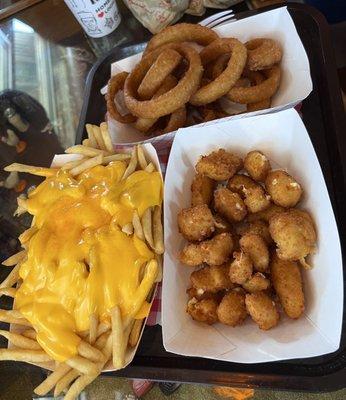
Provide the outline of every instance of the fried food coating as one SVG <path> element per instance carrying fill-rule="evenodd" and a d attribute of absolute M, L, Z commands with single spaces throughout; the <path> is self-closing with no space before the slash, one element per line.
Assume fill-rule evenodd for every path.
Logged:
<path fill-rule="evenodd" d="M 303 191 L 301 185 L 291 176 L 286 172 L 282 170 L 277 170 L 269 172 L 265 180 L 265 186 L 267 191 L 270 195 L 274 203 L 278 205 L 286 208 L 293 207 L 298 203 L 301 198 Z"/>
<path fill-rule="evenodd" d="M 217 309 L 217 315 L 220 322 L 233 327 L 240 324 L 244 321 L 247 316 L 247 312 L 245 304 L 245 296 L 244 292 L 240 290 L 234 289 L 225 295 L 222 300 Z"/>
<path fill-rule="evenodd" d="M 304 310 L 304 304 L 305 304 L 301 272 L 297 262 L 282 260 L 275 254 L 270 265 L 272 282 L 275 290 L 279 298 L 284 310 L 288 317 L 295 319 L 299 318 L 302 314 Z"/>
<path fill-rule="evenodd" d="M 213 198 L 213 193 L 215 185 L 215 181 L 214 181 L 207 176 L 206 175 L 196 174 L 191 185 L 191 203 L 192 207 L 203 204 L 209 205 Z"/>
<path fill-rule="evenodd" d="M 179 258 L 182 263 L 191 266 L 197 266 L 203 263 L 206 263 L 210 265 L 220 265 L 224 263 L 229 259 L 234 247 L 233 242 L 232 235 L 229 233 L 223 233 L 215 236 L 211 239 L 205 241 L 198 244 L 192 243 L 186 245 L 180 254 Z"/>
<path fill-rule="evenodd" d="M 215 233 L 218 234 L 228 232 L 233 234 L 234 229 L 233 228 L 231 224 L 224 218 L 219 214 L 215 214 L 214 216 L 215 226 Z"/>
<path fill-rule="evenodd" d="M 190 279 L 192 287 L 196 289 L 201 289 L 207 292 L 216 293 L 222 290 L 233 288 L 233 285 L 229 278 L 228 272 L 229 270 L 229 266 L 225 264 L 220 266 L 207 266 L 200 269 L 191 273 Z"/>
<path fill-rule="evenodd" d="M 179 260 L 184 264 L 192 267 L 200 265 L 204 262 L 204 257 L 200 249 L 200 244 L 197 244 L 191 243 L 186 245 L 180 253 L 179 256 Z"/>
<path fill-rule="evenodd" d="M 258 272 L 256 272 L 250 279 L 245 282 L 242 286 L 247 292 L 252 293 L 253 293 L 266 290 L 270 287 L 270 281 L 262 273 Z"/>
<path fill-rule="evenodd" d="M 247 207 L 247 208 L 250 213 L 254 213 L 265 210 L 265 209 L 269 207 L 270 203 L 270 196 L 266 194 L 263 188 L 259 185 L 257 186 L 249 189 L 245 189 L 245 197 L 244 202 Z"/>
<path fill-rule="evenodd" d="M 210 210 L 206 204 L 202 204 L 194 207 L 184 209 L 179 212 L 178 217 L 178 222 L 179 232 L 189 241 L 201 241 L 211 236 L 215 229 L 213 216 Z"/>
<path fill-rule="evenodd" d="M 269 231 L 278 248 L 277 253 L 280 259 L 293 261 L 302 259 L 315 250 L 315 248 L 317 237 L 313 221 L 310 215 L 305 211 L 294 209 L 289 210 L 275 215 L 270 219 L 269 226 Z"/>
<path fill-rule="evenodd" d="M 253 222 L 251 221 L 256 221 L 261 220 L 266 222 L 269 223 L 270 218 L 279 213 L 285 211 L 285 208 L 282 207 L 272 203 L 270 203 L 269 207 L 264 210 L 251 214 L 248 215 L 248 221 Z"/>
<path fill-rule="evenodd" d="M 240 194 L 244 199 L 245 195 L 245 190 L 248 190 L 254 187 L 256 187 L 256 182 L 248 176 L 247 175 L 235 174 L 228 182 L 227 187 L 233 192 Z"/>
<path fill-rule="evenodd" d="M 260 272 L 265 272 L 268 270 L 269 260 L 269 253 L 267 245 L 264 239 L 260 235 L 256 234 L 247 234 L 240 238 L 240 244 L 241 248 L 245 253 L 249 255 L 253 263 L 255 269 Z"/>
<path fill-rule="evenodd" d="M 258 292 L 250 294 L 246 294 L 245 299 L 246 308 L 251 317 L 262 330 L 268 330 L 276 326 L 279 320 L 279 315 L 278 311 L 274 302 L 266 293 L 262 292 Z"/>
<path fill-rule="evenodd" d="M 206 323 L 210 325 L 215 323 L 218 321 L 217 312 L 218 302 L 214 299 L 206 299 L 198 300 L 195 298 L 193 298 L 188 301 L 187 306 L 186 312 L 196 321 Z"/>
<path fill-rule="evenodd" d="M 270 161 L 268 159 L 263 153 L 257 150 L 249 152 L 246 156 L 244 160 L 244 168 L 252 178 L 256 181 L 264 181 L 268 173 L 271 169 Z"/>
<path fill-rule="evenodd" d="M 204 262 L 210 265 L 220 265 L 228 261 L 233 250 L 234 245 L 231 233 L 222 233 L 215 236 L 211 239 L 205 241 L 200 244 L 200 248 L 204 258 Z"/>
<path fill-rule="evenodd" d="M 217 301 L 219 304 L 226 292 L 224 290 L 216 292 L 216 293 L 206 291 L 200 288 L 197 289 L 193 287 L 189 287 L 186 291 L 189 297 L 189 299 L 196 298 L 197 300 L 208 299 L 213 299 Z"/>
<path fill-rule="evenodd" d="M 231 190 L 241 195 L 247 208 L 250 213 L 255 213 L 264 210 L 270 206 L 270 196 L 266 194 L 262 186 L 249 177 L 245 175 L 241 175 L 237 174 L 232 177 L 229 181 L 227 186 Z"/>
<path fill-rule="evenodd" d="M 226 217 L 228 221 L 232 222 L 233 221 L 240 221 L 244 219 L 247 213 L 246 207 L 242 199 L 238 193 L 231 192 L 228 188 L 218 188 L 214 193 L 214 203 L 216 211 L 225 217 Z"/>
<path fill-rule="evenodd" d="M 242 285 L 251 277 L 253 269 L 253 264 L 250 256 L 245 253 L 241 251 L 242 252 L 234 252 L 233 255 L 234 259 L 230 265 L 229 272 L 229 277 L 232 283 Z"/>
<path fill-rule="evenodd" d="M 256 221 L 241 223 L 243 224 L 238 224 L 236 228 L 236 233 L 242 236 L 246 234 L 257 234 L 261 236 L 266 242 L 269 246 L 273 241 L 269 232 L 269 225 L 265 222 L 262 220 L 254 220 Z"/>
<path fill-rule="evenodd" d="M 196 164 L 196 171 L 201 174 L 205 175 L 214 180 L 219 181 L 227 180 L 243 167 L 243 162 L 241 158 L 236 155 L 226 151 L 224 149 L 220 149 L 202 157 Z"/>

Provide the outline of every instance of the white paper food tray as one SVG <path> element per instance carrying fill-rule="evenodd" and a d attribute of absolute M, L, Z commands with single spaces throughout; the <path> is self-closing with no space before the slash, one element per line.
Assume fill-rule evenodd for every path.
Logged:
<path fill-rule="evenodd" d="M 143 147 L 147 160 L 152 162 L 155 166 L 162 176 L 162 173 L 158 157 L 155 148 L 149 143 L 145 143 Z M 67 154 L 63 154 L 59 155 L 55 155 L 52 162 L 51 167 L 60 167 L 66 163 L 70 161 L 78 160 L 83 157 L 81 155 Z M 125 358 L 125 363 L 124 367 L 131 363 L 134 357 L 140 342 L 144 329 L 146 325 L 147 317 L 143 325 L 139 340 L 135 348 L 131 348 L 127 347 Z M 19 333 L 29 328 L 24 326 L 15 324 L 10 324 L 10 331 L 17 332 Z M 52 362 L 50 363 L 29 363 L 31 364 L 40 366 L 40 367 L 53 370 L 56 363 Z M 104 372 L 111 371 L 115 370 L 113 366 L 111 359 L 106 365 L 103 370 Z M 151 298 L 151 306 L 155 297 L 157 286 L 156 282 Z M 9 342 L 9 348 L 13 347 Z M 100 290 L 104 290 L 101 287 Z"/>
<path fill-rule="evenodd" d="M 166 250 L 164 264 L 162 311 L 163 341 L 165 349 L 170 352 L 188 356 L 197 356 L 226 361 L 245 363 L 256 363 L 317 356 L 335 351 L 339 348 L 343 310 L 343 277 L 341 251 L 337 227 L 327 189 L 319 163 L 310 139 L 301 119 L 294 108 L 272 114 L 222 122 L 214 125 L 197 128 L 186 128 L 178 131 L 174 140 L 166 173 L 165 196 L 165 236 Z M 190 186 L 195 173 L 194 166 L 201 156 L 219 148 L 224 148 L 244 156 L 248 151 L 256 149 L 263 151 L 272 162 L 273 167 L 285 169 L 301 183 L 304 190 L 304 196 L 298 207 L 310 211 L 316 224 L 318 239 L 318 248 L 316 254 L 310 257 L 314 268 L 309 271 L 303 271 L 304 288 L 306 300 L 306 309 L 304 314 L 299 320 L 291 320 L 282 314 L 278 326 L 268 331 L 261 331 L 249 316 L 244 324 L 233 328 L 220 323 L 210 326 L 193 321 L 186 311 L 187 296 L 185 292 L 189 285 L 189 277 L 193 269 L 183 265 L 176 258 L 186 242 L 178 232 L 177 215 L 182 208 L 189 207 L 191 198 Z"/>
<path fill-rule="evenodd" d="M 257 15 L 226 24 L 214 29 L 222 37 L 235 37 L 243 42 L 256 37 L 263 37 L 272 38 L 280 42 L 283 50 L 283 57 L 281 62 L 282 74 L 280 86 L 278 91 L 272 100 L 272 108 L 228 117 L 221 120 L 234 119 L 269 113 L 293 107 L 307 97 L 312 90 L 312 83 L 308 58 L 293 21 L 286 7 L 282 7 L 271 11 L 261 13 Z M 162 135 L 148 139 L 148 136 L 134 129 L 131 124 L 122 124 L 109 118 L 108 120 L 114 141 L 118 143 L 134 143 L 144 141 L 148 141 L 155 143 L 165 140 L 173 139 L 175 132 Z M 140 53 L 121 60 L 112 64 L 112 69 L 111 74 L 114 75 L 120 71 L 131 71 L 141 58 L 142 53 Z M 216 120 L 206 123 L 209 124 L 215 124 Z"/>

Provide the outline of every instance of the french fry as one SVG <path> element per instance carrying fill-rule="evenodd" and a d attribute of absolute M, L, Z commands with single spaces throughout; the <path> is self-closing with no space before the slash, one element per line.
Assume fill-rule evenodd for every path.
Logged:
<path fill-rule="evenodd" d="M 158 265 L 158 270 L 157 275 L 155 281 L 156 282 L 160 282 L 162 281 L 163 273 L 162 267 L 163 269 L 162 262 L 162 255 L 156 254 L 155 257 L 156 260 Z"/>
<path fill-rule="evenodd" d="M 83 147 L 84 146 L 91 147 L 90 144 L 90 143 L 89 139 L 83 139 L 82 142 Z"/>
<path fill-rule="evenodd" d="M 108 126 L 106 122 L 102 122 L 100 125 L 100 127 L 101 133 L 105 147 L 108 152 L 113 153 L 114 151 L 113 144 L 112 146 L 111 138 L 109 133 Z"/>
<path fill-rule="evenodd" d="M 29 241 L 32 237 L 38 230 L 38 228 L 34 226 L 26 230 L 21 234 L 20 234 L 18 238 L 21 244 L 23 244 Z"/>
<path fill-rule="evenodd" d="M 77 166 L 71 169 L 70 172 L 71 175 L 74 176 L 78 175 L 84 171 L 91 168 L 96 166 L 102 164 L 103 157 L 101 154 L 91 158 L 90 158 L 86 160 Z"/>
<path fill-rule="evenodd" d="M 121 345 L 123 341 L 123 328 L 120 309 L 119 306 L 114 306 L 111 311 L 112 331 L 111 336 L 112 334 L 113 352 L 113 365 L 115 369 L 121 369 L 124 364 L 124 354 L 122 351 L 122 347 Z"/>
<path fill-rule="evenodd" d="M 22 194 L 17 197 L 17 202 L 18 206 L 14 213 L 14 216 L 19 216 L 27 212 L 26 201 L 27 199 L 25 195 L 23 194 Z"/>
<path fill-rule="evenodd" d="M 106 331 L 108 332 L 105 332 L 98 337 L 95 343 L 95 347 L 100 350 L 102 351 L 102 350 L 105 346 L 109 336 L 110 336 L 110 332 Z"/>
<path fill-rule="evenodd" d="M 85 161 L 85 157 L 82 156 L 82 157 L 76 160 L 68 162 L 61 166 L 61 169 L 64 170 L 69 170 L 73 168 L 78 166 L 79 165 L 83 162 Z"/>
<path fill-rule="evenodd" d="M 141 222 L 143 229 L 144 236 L 147 242 L 153 250 L 154 248 L 154 244 L 152 232 L 152 212 L 150 207 L 144 211 L 141 221 Z"/>
<path fill-rule="evenodd" d="M 97 143 L 98 148 L 102 150 L 106 150 L 106 147 L 102 136 L 100 127 L 96 125 L 92 125 L 93 133 L 94 136 Z"/>
<path fill-rule="evenodd" d="M 66 359 L 66 364 L 75 369 L 79 371 L 80 373 L 88 375 L 98 375 L 99 371 L 97 364 L 87 359 L 80 356 L 75 356 L 71 358 L 67 360 Z"/>
<path fill-rule="evenodd" d="M 142 225 L 137 211 L 135 209 L 133 216 L 132 222 L 134 230 L 134 233 L 139 239 L 144 240 L 144 235 Z"/>
<path fill-rule="evenodd" d="M 103 157 L 103 161 L 102 164 L 106 165 L 113 161 L 123 161 L 127 160 L 131 158 L 131 155 L 127 153 L 118 153 L 120 154 L 115 154 L 108 156 Z"/>
<path fill-rule="evenodd" d="M 85 146 L 81 145 L 75 145 L 65 150 L 65 153 L 70 154 L 81 154 L 84 156 L 90 157 L 94 157 L 98 155 L 109 155 L 108 153 L 103 150 Z"/>
<path fill-rule="evenodd" d="M 41 346 L 34 340 L 28 338 L 22 335 L 16 333 L 10 332 L 4 330 L 0 330 L 0 335 L 4 337 L 10 342 L 14 345 L 18 347 L 23 349 L 36 350 L 42 350 Z"/>
<path fill-rule="evenodd" d="M 24 318 L 16 316 L 19 314 L 13 314 L 12 310 L 0 310 L 0 320 L 1 322 L 17 324 L 27 326 L 31 326 L 30 322 Z"/>
<path fill-rule="evenodd" d="M 17 172 L 28 173 L 34 175 L 45 177 L 49 177 L 53 176 L 57 173 L 58 169 L 52 168 L 47 168 L 34 166 L 26 165 L 18 163 L 14 163 L 5 167 L 4 170 L 8 172 Z"/>
<path fill-rule="evenodd" d="M 78 347 L 78 351 L 81 356 L 85 358 L 94 362 L 98 362 L 103 360 L 103 356 L 102 352 L 101 352 L 88 343 L 82 340 L 79 345 Z"/>
<path fill-rule="evenodd" d="M 132 326 L 130 334 L 128 343 L 130 347 L 134 347 L 136 346 L 139 339 L 142 328 L 143 323 L 143 319 L 139 319 L 135 320 Z"/>
<path fill-rule="evenodd" d="M 123 232 L 128 235 L 132 235 L 134 230 L 132 222 L 127 224 L 122 227 L 122 232 Z"/>
<path fill-rule="evenodd" d="M 47 362 L 51 361 L 50 356 L 42 350 L 37 350 L 17 349 L 0 349 L 0 361 L 19 361 L 37 363 L 43 362 Z"/>
<path fill-rule="evenodd" d="M 11 287 L 6 287 L 8 288 L 4 288 L 0 289 L 0 297 L 4 295 L 5 296 L 11 297 L 14 298 L 17 290 L 16 289 Z"/>
<path fill-rule="evenodd" d="M 41 384 L 34 389 L 34 391 L 37 395 L 42 396 L 43 396 L 49 392 L 55 385 L 58 381 L 70 371 L 70 367 L 66 364 L 64 363 L 60 363 L 56 368 Z"/>
<path fill-rule="evenodd" d="M 70 384 L 72 382 L 81 374 L 79 372 L 73 369 L 69 369 L 71 370 L 59 380 L 56 384 L 54 390 L 54 397 L 56 397 L 60 395 Z"/>
<path fill-rule="evenodd" d="M 133 147 L 131 155 L 131 158 L 128 166 L 124 173 L 124 174 L 122 178 L 123 180 L 127 178 L 129 176 L 136 170 L 137 164 L 137 156 L 136 147 Z"/>
<path fill-rule="evenodd" d="M 18 263 L 11 271 L 8 275 L 3 282 L 0 283 L 0 289 L 6 288 L 10 288 L 11 287 L 18 281 L 19 277 L 20 263 Z"/>
<path fill-rule="evenodd" d="M 156 206 L 154 207 L 153 216 L 153 233 L 154 249 L 157 254 L 163 254 L 164 252 L 163 228 L 162 225 L 162 217 L 161 206 Z"/>
<path fill-rule="evenodd" d="M 89 342 L 90 344 L 94 344 L 97 338 L 97 335 L 98 319 L 97 315 L 94 313 L 92 313 L 89 318 L 90 323 L 89 324 Z"/>
<path fill-rule="evenodd" d="M 27 254 L 26 250 L 22 250 L 17 253 L 11 256 L 2 262 L 2 265 L 7 266 L 13 266 L 17 264 L 25 258 Z"/>
<path fill-rule="evenodd" d="M 105 333 L 111 329 L 111 324 L 107 322 L 101 322 L 98 327 L 97 330 L 97 338 L 98 338 L 103 334 Z"/>
<path fill-rule="evenodd" d="M 138 145 L 137 148 L 137 156 L 139 164 L 142 170 L 145 170 L 148 164 L 146 160 L 143 148 L 141 145 Z"/>
<path fill-rule="evenodd" d="M 93 128 L 91 124 L 86 124 L 86 129 L 89 141 L 89 146 L 96 149 L 98 148 L 97 142 L 93 133 Z"/>
<path fill-rule="evenodd" d="M 150 173 L 155 171 L 155 167 L 153 163 L 151 162 L 150 162 L 145 169 L 145 171 Z"/>
<path fill-rule="evenodd" d="M 36 332 L 34 329 L 28 329 L 26 330 L 22 332 L 21 331 L 21 335 L 31 339 L 36 340 L 37 333 Z"/>

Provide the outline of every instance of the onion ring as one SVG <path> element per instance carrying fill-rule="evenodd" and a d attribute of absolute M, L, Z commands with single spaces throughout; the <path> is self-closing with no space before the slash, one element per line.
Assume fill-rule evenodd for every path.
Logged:
<path fill-rule="evenodd" d="M 229 52 L 218 57 L 214 63 L 213 64 L 212 72 L 211 75 L 212 79 L 216 79 L 225 69 L 227 65 L 231 55 L 230 56 Z"/>
<path fill-rule="evenodd" d="M 257 85 L 248 87 L 233 87 L 227 94 L 228 99 L 234 102 L 243 104 L 254 103 L 270 98 L 275 94 L 278 89 L 280 81 L 281 75 L 281 70 L 277 65 L 267 70 L 262 71 L 268 77 L 263 82 Z"/>
<path fill-rule="evenodd" d="M 182 57 L 178 52 L 172 49 L 165 49 L 158 57 L 154 63 L 150 68 L 138 88 L 138 94 L 140 98 L 144 100 L 151 99 L 161 85 L 164 81 L 167 76 L 174 70 L 181 61 Z"/>
<path fill-rule="evenodd" d="M 184 126 L 184 125 L 186 121 L 186 108 L 187 107 L 183 106 L 171 114 L 166 127 L 165 128 L 162 132 L 162 134 L 168 133 L 176 130 Z"/>
<path fill-rule="evenodd" d="M 238 40 L 234 38 L 221 38 L 216 40 L 202 50 L 200 54 L 203 65 L 207 64 L 218 58 L 221 55 L 228 52 L 232 53 L 225 70 L 214 80 L 208 84 L 198 89 L 196 93 L 191 96 L 190 103 L 194 105 L 202 105 L 210 103 L 225 95 L 232 88 L 243 72 L 247 57 L 247 51 L 244 45 Z"/>
<path fill-rule="evenodd" d="M 218 39 L 217 33 L 209 28 L 202 26 L 198 24 L 180 23 L 175 25 L 166 27 L 159 33 L 153 36 L 151 40 L 148 43 L 143 56 L 145 56 L 155 49 L 166 44 L 174 42 L 195 42 L 200 45 L 204 46 L 208 45 L 215 40 Z"/>
<path fill-rule="evenodd" d="M 191 96 L 197 89 L 201 80 L 203 69 L 200 57 L 197 51 L 191 47 L 185 44 L 179 44 L 171 43 L 164 48 L 172 48 L 180 53 L 189 61 L 189 65 L 188 69 L 182 78 L 175 87 L 164 94 L 155 99 L 141 101 L 135 98 L 140 83 L 153 63 L 162 51 L 162 49 L 158 49 L 151 52 L 138 63 L 134 69 L 128 76 L 125 82 L 124 89 L 124 95 L 125 103 L 131 113 L 138 117 L 147 118 L 158 118 L 164 115 L 168 115 L 186 104 L 189 100 Z"/>
<path fill-rule="evenodd" d="M 113 119 L 119 122 L 124 123 L 131 123 L 135 121 L 136 117 L 131 114 L 121 115 L 118 110 L 114 101 L 115 96 L 119 90 L 123 90 L 124 85 L 125 81 L 129 74 L 126 72 L 122 72 L 110 78 L 108 82 L 108 87 L 107 91 L 106 98 L 107 109 Z"/>
<path fill-rule="evenodd" d="M 271 99 L 269 98 L 255 103 L 251 103 L 247 104 L 247 112 L 250 112 L 257 111 L 265 109 L 270 108 L 271 104 Z"/>
<path fill-rule="evenodd" d="M 282 57 L 282 50 L 278 42 L 272 39 L 262 38 L 257 38 L 249 41 L 244 44 L 248 50 L 248 54 L 247 67 L 251 70 L 260 70 L 269 68 L 276 64 L 280 62 Z"/>
<path fill-rule="evenodd" d="M 165 93 L 177 85 L 177 80 L 174 76 L 170 75 L 167 76 L 167 77 L 160 87 L 154 95 L 153 98 L 156 98 Z M 151 127 L 156 123 L 157 119 L 158 118 L 138 118 L 135 123 L 134 126 L 136 129 L 142 132 L 148 132 Z"/>

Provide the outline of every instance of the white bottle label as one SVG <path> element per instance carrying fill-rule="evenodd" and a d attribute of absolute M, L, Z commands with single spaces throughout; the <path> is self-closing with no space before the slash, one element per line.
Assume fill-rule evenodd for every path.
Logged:
<path fill-rule="evenodd" d="M 115 0 L 64 0 L 66 4 L 72 12 L 80 24 L 88 35 L 95 38 L 104 36 L 115 30 L 118 26 L 121 20 Z"/>

